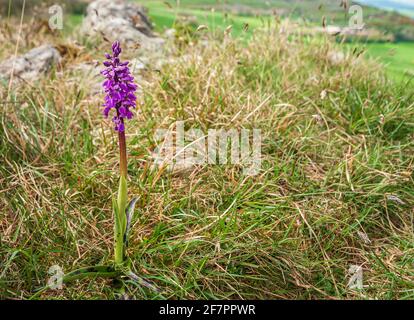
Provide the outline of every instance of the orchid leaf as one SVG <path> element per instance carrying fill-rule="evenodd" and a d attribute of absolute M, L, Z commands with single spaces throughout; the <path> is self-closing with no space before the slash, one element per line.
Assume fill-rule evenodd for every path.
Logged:
<path fill-rule="evenodd" d="M 129 204 L 125 212 L 126 216 L 126 227 L 124 235 L 124 245 L 127 246 L 128 244 L 128 236 L 130 229 L 133 216 L 135 208 L 135 206 L 139 198 L 138 197 L 134 197 L 129 203 Z"/>
<path fill-rule="evenodd" d="M 117 202 L 115 198 L 112 198 L 112 205 L 114 213 L 115 227 L 116 228 L 120 223 L 119 214 L 119 210 Z"/>
<path fill-rule="evenodd" d="M 142 286 L 143 286 L 157 293 L 160 293 L 160 290 L 155 286 L 149 282 L 145 280 L 141 277 L 137 275 L 133 272 L 130 270 L 124 274 L 136 284 Z"/>
<path fill-rule="evenodd" d="M 72 282 L 72 281 L 90 277 L 95 277 L 114 278 L 118 276 L 120 274 L 113 267 L 107 266 L 101 266 L 97 266 L 87 267 L 78 269 L 71 272 L 67 274 L 63 277 L 63 282 L 66 283 Z"/>
<path fill-rule="evenodd" d="M 118 205 L 118 203 L 114 198 L 113 200 L 114 219 L 115 221 L 114 229 L 115 243 L 115 249 L 114 247 L 115 253 L 115 260 L 116 264 L 122 264 L 123 260 L 123 233 L 122 222 L 120 213 Z"/>

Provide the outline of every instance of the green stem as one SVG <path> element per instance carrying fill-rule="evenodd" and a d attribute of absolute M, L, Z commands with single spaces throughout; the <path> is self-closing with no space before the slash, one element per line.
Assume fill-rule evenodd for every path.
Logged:
<path fill-rule="evenodd" d="M 119 132 L 118 134 L 119 138 L 119 142 L 120 162 L 120 175 L 125 177 L 126 179 L 127 175 L 127 158 L 126 145 L 126 141 L 125 132 Z"/>
<path fill-rule="evenodd" d="M 127 166 L 126 143 L 125 132 L 119 132 L 119 139 L 120 161 L 120 178 L 118 194 L 117 202 L 114 206 L 116 205 L 115 212 L 115 253 L 115 261 L 116 265 L 121 265 L 124 260 L 124 246 L 123 241 L 124 235 L 126 228 L 126 217 L 127 195 Z"/>

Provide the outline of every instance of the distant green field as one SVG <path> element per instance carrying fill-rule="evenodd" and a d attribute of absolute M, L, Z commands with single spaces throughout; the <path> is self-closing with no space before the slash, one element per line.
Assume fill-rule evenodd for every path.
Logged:
<path fill-rule="evenodd" d="M 247 24 L 253 28 L 262 26 L 265 22 L 259 18 L 251 16 L 241 16 L 229 14 L 226 18 L 222 12 L 215 12 L 183 6 L 179 8 L 173 7 L 168 7 L 163 1 L 141 1 L 149 11 L 149 16 L 154 23 L 157 31 L 161 32 L 166 29 L 172 27 L 176 19 L 177 15 L 192 17 L 196 17 L 198 25 L 207 25 L 212 31 L 216 28 L 225 28 L 231 25 L 233 34 L 236 36 L 240 36 L 242 34 L 244 25 Z"/>
<path fill-rule="evenodd" d="M 408 75 L 414 77 L 414 43 L 404 42 L 398 43 L 371 43 L 367 45 L 368 52 L 372 57 L 379 58 L 387 67 L 387 69 L 391 75 L 397 79 L 408 73 Z"/>

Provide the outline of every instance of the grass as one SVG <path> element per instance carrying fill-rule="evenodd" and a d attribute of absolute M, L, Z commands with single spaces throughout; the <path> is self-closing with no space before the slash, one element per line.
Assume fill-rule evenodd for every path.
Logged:
<path fill-rule="evenodd" d="M 150 65 L 139 76 L 142 92 L 136 117 L 128 126 L 129 177 L 130 194 L 139 195 L 138 214 L 133 223 L 129 253 L 134 272 L 145 276 L 160 288 L 162 296 L 129 283 L 128 294 L 133 299 L 414 299 L 413 178 L 414 95 L 404 84 L 389 81 L 378 64 L 347 49 L 343 61 L 332 63 L 328 53 L 345 49 L 336 43 L 289 33 L 286 22 L 254 31 L 249 42 L 219 32 L 183 33 L 167 45 L 172 53 L 158 71 Z M 76 46 L 76 54 L 65 55 L 62 67 L 33 83 L 20 83 L 8 91 L 8 83 L 2 83 L 0 94 L 8 107 L 0 109 L 0 124 L 0 299 L 30 298 L 35 289 L 46 283 L 50 266 L 59 265 L 67 272 L 81 266 L 108 263 L 112 258 L 113 214 L 111 208 L 111 197 L 117 185 L 117 139 L 109 122 L 103 120 L 100 111 L 103 96 L 94 91 L 101 79 L 95 76 L 95 68 L 74 68 L 87 61 L 92 65 L 108 48 L 106 41 L 91 47 L 75 30 L 71 36 L 84 46 L 75 45 L 72 40 L 39 33 L 21 41 L 20 52 L 46 39 L 56 44 Z M 195 166 L 182 173 L 153 167 L 154 133 L 157 128 L 167 128 L 177 120 L 184 120 L 186 128 L 199 128 L 205 131 L 214 128 L 260 128 L 262 132 L 262 168 L 258 176 L 246 177 L 239 166 Z M 60 291 L 46 291 L 40 299 L 113 299 L 114 291 L 109 280 L 73 282 Z M 348 271 L 352 265 L 363 266 L 363 290 L 350 289 L 347 285 L 350 278 Z M 14 54 L 13 46 L 4 46 L 0 52 L 1 58 Z M 125 50 L 124 58 L 136 58 L 137 51 Z"/>

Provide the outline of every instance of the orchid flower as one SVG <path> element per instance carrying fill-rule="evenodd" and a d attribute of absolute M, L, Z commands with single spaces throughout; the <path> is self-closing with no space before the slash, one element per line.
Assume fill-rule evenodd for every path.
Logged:
<path fill-rule="evenodd" d="M 103 64 L 106 68 L 101 73 L 106 79 L 103 85 L 106 94 L 103 113 L 106 119 L 112 111 L 114 114 L 112 120 L 114 124 L 114 128 L 118 133 L 119 141 L 120 163 L 120 180 L 117 200 L 113 203 L 115 219 L 115 264 L 120 265 L 123 263 L 125 254 L 125 247 L 127 243 L 127 237 L 134 208 L 137 199 L 133 199 L 127 207 L 127 160 L 125 130 L 125 123 L 127 119 L 131 119 L 133 115 L 130 109 L 136 107 L 136 98 L 135 93 L 137 86 L 134 82 L 134 78 L 131 74 L 128 66 L 129 62 L 127 61 L 122 62 L 119 57 L 122 51 L 119 42 L 117 41 L 112 44 L 112 54 L 105 53 L 106 60 Z"/>

